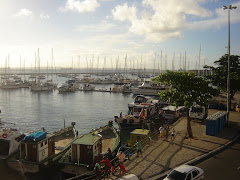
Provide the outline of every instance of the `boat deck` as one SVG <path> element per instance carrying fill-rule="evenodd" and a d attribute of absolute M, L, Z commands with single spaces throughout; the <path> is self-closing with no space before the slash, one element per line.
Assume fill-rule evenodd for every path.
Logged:
<path fill-rule="evenodd" d="M 57 154 L 63 150 L 72 140 L 72 138 L 67 138 L 69 139 L 64 139 L 56 141 L 55 144 L 55 154 Z"/>
<path fill-rule="evenodd" d="M 109 129 L 110 130 L 104 131 L 105 132 L 101 134 L 103 138 L 102 141 L 102 152 L 103 154 L 107 153 L 108 148 L 112 149 L 115 143 L 116 139 L 116 135 Z"/>

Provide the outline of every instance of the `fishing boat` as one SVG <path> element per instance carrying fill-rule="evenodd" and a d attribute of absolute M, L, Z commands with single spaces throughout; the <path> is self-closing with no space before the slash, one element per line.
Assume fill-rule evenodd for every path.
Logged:
<path fill-rule="evenodd" d="M 62 129 L 51 134 L 44 131 L 35 132 L 23 138 L 23 139 L 20 143 L 20 151 L 14 154 L 7 159 L 6 160 L 7 165 L 12 169 L 24 173 L 35 173 L 39 171 L 43 168 L 46 168 L 56 163 L 67 150 L 69 150 L 71 143 L 76 136 L 76 131 L 74 127 L 75 123 L 73 122 L 70 126 Z"/>
<path fill-rule="evenodd" d="M 20 141 L 26 136 L 17 129 L 13 128 L 2 128 L 0 131 L 0 159 L 6 159 L 10 156 L 15 153 L 19 150 Z"/>
<path fill-rule="evenodd" d="M 138 94 L 144 95 L 148 95 L 155 96 L 159 94 L 159 92 L 166 90 L 169 90 L 170 88 L 170 86 L 164 85 L 160 85 L 153 83 L 150 81 L 146 81 L 142 83 L 142 85 L 136 88 L 132 88 L 132 93 L 136 95 L 140 95 Z"/>
<path fill-rule="evenodd" d="M 87 173 L 88 173 L 91 169 L 92 171 L 96 161 L 97 160 L 101 159 L 102 155 L 102 154 L 106 154 L 108 152 L 108 148 L 109 148 L 114 156 L 120 144 L 120 137 L 118 132 L 117 129 L 115 129 L 113 125 L 113 121 L 109 121 L 108 125 L 92 131 L 91 132 L 78 137 L 72 142 L 70 150 L 59 160 L 59 163 L 64 166 L 61 170 L 62 172 L 70 174 L 79 175 Z"/>
<path fill-rule="evenodd" d="M 128 105 L 129 109 L 128 114 L 123 116 L 121 112 L 120 115 L 121 116 L 115 116 L 115 121 L 118 125 L 120 130 L 125 129 L 140 128 L 144 126 L 148 120 L 149 122 L 151 117 L 152 119 L 158 114 L 156 106 L 156 104 L 152 103 L 137 103 L 135 104 L 131 104 L 129 107 Z"/>

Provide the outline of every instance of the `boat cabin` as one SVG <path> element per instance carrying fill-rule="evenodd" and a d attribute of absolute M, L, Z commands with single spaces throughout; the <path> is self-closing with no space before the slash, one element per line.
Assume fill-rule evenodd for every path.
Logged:
<path fill-rule="evenodd" d="M 139 118 L 141 115 L 143 119 L 148 118 L 150 116 L 154 115 L 156 111 L 155 110 L 155 105 L 151 103 L 140 103 L 140 104 L 132 106 L 133 107 L 129 107 L 129 115 L 133 115 L 135 118 Z"/>
<path fill-rule="evenodd" d="M 16 129 L 12 128 L 2 128 L 0 132 L 0 159 L 4 159 L 8 157 L 10 155 L 18 150 L 20 142 L 24 137 L 25 135 L 21 133 Z"/>
<path fill-rule="evenodd" d="M 72 162 L 76 162 L 82 164 L 91 164 L 95 162 L 95 158 L 100 156 L 102 152 L 102 136 L 98 134 L 90 133 L 88 133 L 74 140 L 71 146 L 72 156 L 71 155 L 71 160 Z"/>
<path fill-rule="evenodd" d="M 54 136 L 46 133 L 47 132 L 36 132 L 27 136 L 21 141 L 20 148 L 20 160 L 24 160 L 32 162 L 40 162 L 45 159 L 54 154 L 55 154 L 55 145 Z"/>
<path fill-rule="evenodd" d="M 129 146 L 133 146 L 138 142 L 136 141 L 140 141 L 142 143 L 146 141 L 149 141 L 149 134 L 151 132 L 147 129 L 135 129 L 134 131 L 130 132 L 130 139 Z"/>
<path fill-rule="evenodd" d="M 186 110 L 186 107 L 184 106 L 178 106 L 180 107 L 172 106 L 167 106 L 161 109 L 161 114 L 164 119 L 169 121 L 173 121 L 179 119 Z"/>

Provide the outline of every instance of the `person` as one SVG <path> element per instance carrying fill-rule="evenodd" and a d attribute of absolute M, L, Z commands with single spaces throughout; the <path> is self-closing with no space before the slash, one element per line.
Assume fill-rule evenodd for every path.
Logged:
<path fill-rule="evenodd" d="M 109 177 L 110 165 L 110 161 L 104 154 L 103 161 L 102 159 L 101 163 L 104 163 L 104 168 L 105 166 L 104 170 L 105 168 L 104 177 L 110 178 Z"/>
<path fill-rule="evenodd" d="M 112 158 L 112 152 L 110 148 L 108 148 L 107 153 L 108 158 L 111 162 Z"/>
<path fill-rule="evenodd" d="M 236 107 L 236 111 L 239 112 L 240 112 L 240 107 L 237 103 Z"/>
<path fill-rule="evenodd" d="M 115 165 L 115 162 L 113 160 L 111 163 L 111 171 L 112 175 L 116 176 L 115 175 L 116 171 Z"/>
<path fill-rule="evenodd" d="M 171 135 L 171 140 L 173 140 L 175 136 L 175 132 L 174 128 L 172 128 Z"/>
<path fill-rule="evenodd" d="M 94 168 L 95 171 L 96 179 L 99 180 L 101 179 L 101 167 L 99 163 L 97 161 Z"/>
<path fill-rule="evenodd" d="M 138 158 L 140 152 L 141 156 L 142 158 L 142 149 L 141 142 L 138 140 L 136 144 L 137 148 L 137 156 Z"/>
<path fill-rule="evenodd" d="M 160 126 L 159 130 L 160 132 L 160 138 L 163 139 L 164 137 L 164 132 L 165 130 L 163 126 Z"/>
<path fill-rule="evenodd" d="M 169 125 L 167 125 L 165 131 L 166 132 L 165 135 L 165 140 L 168 141 L 169 129 Z"/>
<path fill-rule="evenodd" d="M 122 112 L 120 112 L 120 118 L 122 118 Z"/>
<path fill-rule="evenodd" d="M 120 170 L 119 175 L 120 175 L 124 174 L 126 170 L 123 164 L 121 163 L 119 166 Z"/>
<path fill-rule="evenodd" d="M 124 164 L 123 163 L 125 159 L 125 155 L 121 150 L 116 156 L 118 159 L 120 164 Z"/>

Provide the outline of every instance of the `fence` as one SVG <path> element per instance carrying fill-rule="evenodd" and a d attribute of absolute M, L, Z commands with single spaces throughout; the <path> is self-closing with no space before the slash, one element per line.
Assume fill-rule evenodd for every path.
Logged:
<path fill-rule="evenodd" d="M 96 177 L 95 172 L 93 171 L 89 171 L 89 172 L 84 174 L 78 175 L 74 177 L 67 179 L 68 180 L 86 180 L 95 179 Z M 143 149 L 153 141 L 158 139 L 159 135 L 159 131 L 155 131 L 153 134 L 152 132 L 150 136 L 145 138 L 141 141 L 142 149 Z M 137 150 L 136 145 L 132 146 L 134 147 L 127 147 L 125 151 L 121 151 L 126 155 L 125 160 L 127 160 L 131 158 L 131 156 L 135 154 Z M 119 165 L 117 157 L 116 157 L 111 160 L 111 164 L 115 164 L 114 169 L 118 167 Z M 103 172 L 105 171 L 102 171 L 102 176 L 103 178 L 105 174 Z M 106 167 L 102 166 L 102 170 L 103 169 Z"/>

